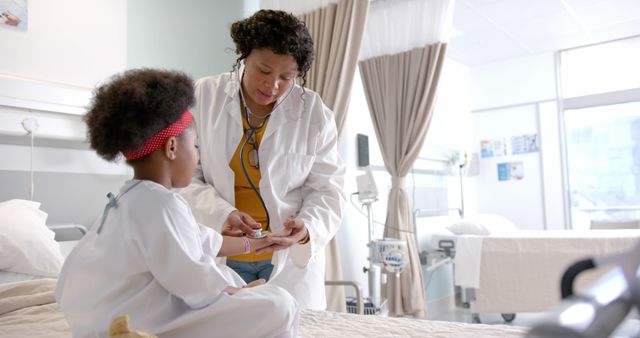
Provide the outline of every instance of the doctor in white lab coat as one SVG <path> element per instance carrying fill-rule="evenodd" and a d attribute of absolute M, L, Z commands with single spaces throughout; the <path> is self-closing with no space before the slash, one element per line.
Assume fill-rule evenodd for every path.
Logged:
<path fill-rule="evenodd" d="M 249 18 L 232 24 L 231 33 L 239 57 L 233 72 L 203 78 L 196 82 L 196 104 L 191 108 L 199 137 L 200 164 L 189 186 L 180 191 L 190 204 L 198 222 L 210 226 L 224 234 L 229 234 L 229 229 L 250 234 L 251 217 L 235 207 L 235 175 L 229 164 L 249 135 L 242 124 L 258 125 L 267 120 L 258 149 L 260 181 L 257 187 L 268 211 L 270 232 L 277 233 L 292 231 L 289 236 L 273 237 L 273 248 L 288 248 L 273 252 L 272 262 L 274 266 L 269 283 L 273 283 L 289 291 L 303 308 L 326 309 L 324 286 L 325 264 L 325 247 L 336 233 L 340 224 L 345 198 L 343 191 L 344 171 L 337 149 L 338 136 L 333 112 L 325 106 L 318 94 L 295 83 L 297 77 L 304 78 L 313 58 L 313 43 L 304 24 L 292 15 L 279 11 L 261 10 Z M 293 40 L 290 35 L 292 31 L 296 32 Z"/>

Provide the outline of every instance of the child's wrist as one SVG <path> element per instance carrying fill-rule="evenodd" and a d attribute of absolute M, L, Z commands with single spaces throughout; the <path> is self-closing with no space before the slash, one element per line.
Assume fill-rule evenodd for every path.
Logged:
<path fill-rule="evenodd" d="M 244 249 L 243 254 L 247 254 L 251 252 L 251 243 L 248 237 L 244 236 L 240 237 L 243 239 Z"/>

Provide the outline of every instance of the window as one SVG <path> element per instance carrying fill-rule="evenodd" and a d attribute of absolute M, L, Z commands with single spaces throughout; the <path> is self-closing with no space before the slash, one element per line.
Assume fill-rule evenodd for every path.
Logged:
<path fill-rule="evenodd" d="M 592 220 L 607 221 L 617 221 L 640 220 L 640 68 L 636 60 L 640 60 L 640 36 L 628 39 L 560 52 L 560 63 L 561 85 L 563 96 L 566 163 L 568 176 L 568 194 L 572 229 L 588 229 Z"/>
<path fill-rule="evenodd" d="M 640 219 L 640 102 L 627 103 L 569 110 L 565 111 L 566 140 L 572 223 L 574 228 L 589 228 L 590 220 L 610 220 L 619 221 Z"/>

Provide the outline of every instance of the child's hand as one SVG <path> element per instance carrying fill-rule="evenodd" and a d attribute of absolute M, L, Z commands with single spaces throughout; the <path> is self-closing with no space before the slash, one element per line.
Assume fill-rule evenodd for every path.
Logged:
<path fill-rule="evenodd" d="M 265 284 L 267 280 L 260 278 L 262 279 L 255 280 L 251 282 L 240 288 L 231 286 L 226 286 L 224 290 L 223 291 L 228 293 L 229 295 L 233 295 L 243 288 L 249 288 Z"/>
<path fill-rule="evenodd" d="M 224 290 L 222 291 L 229 293 L 227 294 L 232 295 L 238 292 L 241 288 L 239 288 L 231 286 L 226 286 Z"/>
<path fill-rule="evenodd" d="M 262 285 L 266 283 L 266 280 L 261 278 L 253 281 L 244 286 L 244 288 L 249 288 L 254 287 L 260 285 Z"/>

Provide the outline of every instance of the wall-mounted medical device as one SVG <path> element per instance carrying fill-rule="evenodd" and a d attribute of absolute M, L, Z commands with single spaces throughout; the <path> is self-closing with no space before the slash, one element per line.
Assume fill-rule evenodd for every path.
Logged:
<path fill-rule="evenodd" d="M 371 203 L 377 200 L 378 192 L 373 175 L 370 168 L 365 168 L 365 173 L 356 177 L 356 181 L 358 192 L 358 199 L 360 203 Z"/>

